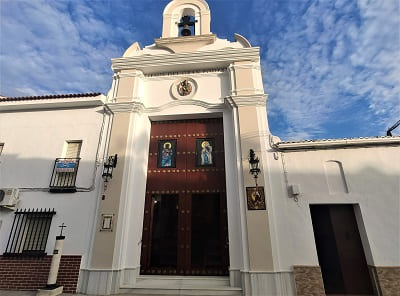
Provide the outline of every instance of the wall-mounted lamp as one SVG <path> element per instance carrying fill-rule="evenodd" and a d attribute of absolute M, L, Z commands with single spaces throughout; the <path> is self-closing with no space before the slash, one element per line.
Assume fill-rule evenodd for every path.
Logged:
<path fill-rule="evenodd" d="M 250 174 L 254 177 L 257 191 L 258 187 L 257 179 L 260 172 L 259 165 L 259 159 L 255 154 L 254 150 L 250 148 L 248 160 L 250 165 Z"/>
<path fill-rule="evenodd" d="M 255 181 L 255 187 L 246 187 L 247 203 L 248 210 L 266 210 L 266 206 L 265 199 L 264 190 L 263 186 L 259 187 L 257 182 L 258 176 L 261 171 L 259 167 L 259 161 L 260 163 L 259 157 L 257 157 L 253 149 L 250 149 L 248 159 L 250 168 L 249 173 L 254 177 Z"/>
<path fill-rule="evenodd" d="M 113 168 L 115 168 L 117 164 L 117 154 L 113 155 L 115 156 L 109 156 L 107 161 L 104 163 L 104 167 L 102 176 L 105 182 L 108 182 L 112 177 Z"/>

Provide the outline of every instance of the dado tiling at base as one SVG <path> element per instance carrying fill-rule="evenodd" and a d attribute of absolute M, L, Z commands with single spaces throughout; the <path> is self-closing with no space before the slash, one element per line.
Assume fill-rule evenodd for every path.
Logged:
<path fill-rule="evenodd" d="M 39 258 L 31 257 L 10 257 L 0 256 L 0 290 L 36 290 L 46 286 L 50 268 L 52 256 L 38 257 Z M 64 286 L 63 292 L 67 293 L 74 293 L 76 292 L 81 260 L 81 256 L 62 256 L 60 266 L 57 283 Z"/>

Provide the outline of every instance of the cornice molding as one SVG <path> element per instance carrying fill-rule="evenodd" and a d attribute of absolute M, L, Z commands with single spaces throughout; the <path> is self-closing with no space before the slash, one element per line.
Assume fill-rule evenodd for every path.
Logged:
<path fill-rule="evenodd" d="M 136 69 L 141 71 L 146 75 L 163 72 L 184 71 L 194 71 L 202 69 L 217 68 L 228 67 L 232 62 L 245 61 L 259 62 L 259 47 L 251 47 L 249 48 L 231 48 L 219 50 L 207 51 L 199 51 L 187 53 L 183 53 L 156 55 L 145 55 L 133 57 L 129 57 L 112 59 L 112 68 L 115 73 L 123 70 Z"/>
<path fill-rule="evenodd" d="M 210 11 L 209 10 L 205 10 L 207 11 L 203 11 L 196 14 L 201 15 L 199 14 L 203 15 L 210 15 Z M 176 15 L 172 13 L 163 13 L 164 16 L 171 17 Z"/>
<path fill-rule="evenodd" d="M 261 67 L 259 63 L 249 63 L 247 64 L 233 64 L 228 67 L 228 68 L 230 71 L 234 71 L 236 69 L 252 69 L 261 70 Z"/>
<path fill-rule="evenodd" d="M 146 109 L 143 103 L 136 101 L 131 101 L 129 102 L 122 102 L 108 103 L 106 104 L 110 110 L 114 113 L 127 112 L 141 113 Z"/>
<path fill-rule="evenodd" d="M 145 77 L 142 71 L 136 70 L 132 70 L 131 72 L 123 73 L 116 73 L 114 74 L 114 78 L 118 78 L 131 77 L 138 77 L 143 78 Z"/>
<path fill-rule="evenodd" d="M 228 97 L 225 98 L 226 103 L 227 103 L 232 107 L 236 108 L 242 106 L 266 106 L 266 102 L 268 98 L 268 94 L 254 94 L 252 95 L 232 95 Z"/>
<path fill-rule="evenodd" d="M 167 103 L 160 106 L 152 107 L 147 107 L 141 102 L 136 100 L 129 102 L 124 102 L 108 103 L 107 105 L 113 113 L 124 112 L 147 113 L 156 113 L 172 108 L 180 106 L 198 106 L 210 110 L 220 110 L 224 108 L 225 104 L 221 103 L 214 104 L 199 100 L 183 99 L 182 100 L 172 101 Z"/>
<path fill-rule="evenodd" d="M 238 97 L 243 97 L 244 95 L 237 95 L 242 92 L 249 92 L 253 93 L 250 95 L 246 95 L 244 96 L 255 96 L 264 95 L 264 91 L 263 89 L 253 88 L 240 88 L 242 89 L 237 89 L 231 90 L 231 96 Z"/>
<path fill-rule="evenodd" d="M 209 76 L 213 76 L 224 73 L 227 73 L 227 68 L 217 68 L 213 69 L 205 69 L 199 70 L 185 71 L 165 72 L 160 73 L 148 74 L 144 76 L 146 79 L 153 78 L 162 77 L 160 78 L 165 79 L 164 77 L 186 76 L 188 75 L 193 76 L 202 76 L 200 77 Z"/>
<path fill-rule="evenodd" d="M 154 39 L 156 46 L 169 48 L 175 44 L 176 45 L 186 44 L 191 43 L 200 43 L 211 44 L 215 42 L 216 40 L 216 35 L 214 34 L 206 34 L 204 35 L 200 35 L 176 37 L 171 37 Z"/>

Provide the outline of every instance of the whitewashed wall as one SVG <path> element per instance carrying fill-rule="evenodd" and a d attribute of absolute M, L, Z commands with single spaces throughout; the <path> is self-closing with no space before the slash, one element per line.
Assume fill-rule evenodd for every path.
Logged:
<path fill-rule="evenodd" d="M 230 94 L 230 83 L 228 73 L 227 71 L 223 72 L 193 73 L 170 76 L 146 77 L 142 94 L 143 102 L 146 106 L 153 107 L 158 107 L 172 101 L 177 101 L 171 94 L 171 85 L 177 80 L 185 77 L 189 77 L 195 80 L 197 84 L 197 91 L 191 100 L 199 100 L 213 104 L 223 103 L 224 98 Z"/>
<path fill-rule="evenodd" d="M 0 114 L 0 142 L 4 143 L 4 148 L 0 160 L 0 188 L 20 188 L 20 201 L 18 208 L 40 208 L 54 208 L 57 213 L 53 218 L 46 250 L 48 254 L 52 254 L 55 238 L 59 233 L 58 225 L 64 222 L 67 227 L 64 231 L 66 238 L 64 249 L 64 254 L 84 255 L 84 265 L 89 251 L 97 203 L 100 194 L 102 166 L 97 170 L 97 177 L 93 190 L 87 192 L 65 193 L 50 193 L 46 190 L 49 186 L 55 159 L 63 156 L 63 150 L 67 140 L 82 140 L 81 159 L 79 166 L 76 183 L 76 187 L 89 188 L 93 186 L 96 161 L 96 153 L 99 146 L 99 139 L 103 118 L 103 107 L 89 107 L 87 108 L 36 110 L 27 111 L 7 112 Z M 14 215 L 12 211 L 0 210 L 0 254 L 5 251 Z M 104 150 L 102 145 L 99 150 L 100 159 Z"/>
<path fill-rule="evenodd" d="M 281 197 L 273 203 L 281 205 L 274 208 L 277 225 L 281 225 L 277 232 L 281 247 L 280 260 L 283 268 L 291 269 L 291 265 L 318 265 L 309 204 L 359 204 L 360 213 L 356 209 L 356 216 L 368 265 L 380 266 L 400 266 L 400 260 L 400 219 L 400 160 L 399 147 L 381 146 L 374 147 L 299 151 L 295 152 L 286 152 L 279 155 L 279 159 L 283 164 L 287 173 L 288 185 L 295 184 L 299 185 L 300 193 L 297 203 L 293 198 Z M 342 174 L 339 169 L 339 162 L 342 168 Z"/>

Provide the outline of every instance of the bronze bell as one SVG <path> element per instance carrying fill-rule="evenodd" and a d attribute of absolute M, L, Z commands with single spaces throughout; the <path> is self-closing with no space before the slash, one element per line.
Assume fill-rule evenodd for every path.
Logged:
<path fill-rule="evenodd" d="M 182 31 L 181 32 L 181 36 L 191 36 L 192 34 L 192 32 L 190 28 L 192 25 L 193 29 L 193 33 L 194 31 L 194 26 L 196 21 L 191 21 L 191 16 L 187 15 L 185 16 L 183 16 L 180 23 L 179 22 L 178 27 L 183 27 Z"/>
<path fill-rule="evenodd" d="M 184 36 L 190 36 L 191 34 L 191 30 L 190 30 L 188 25 L 186 24 L 185 23 L 183 30 L 182 28 L 181 35 Z"/>

